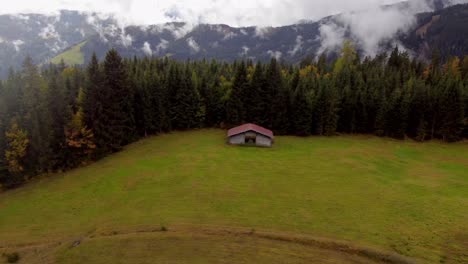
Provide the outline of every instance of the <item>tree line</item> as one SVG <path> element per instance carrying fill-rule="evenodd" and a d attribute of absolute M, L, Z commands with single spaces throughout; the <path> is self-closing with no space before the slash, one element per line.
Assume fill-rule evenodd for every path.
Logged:
<path fill-rule="evenodd" d="M 0 82 L 0 185 L 13 186 L 42 173 L 61 171 L 79 166 L 120 150 L 124 146 L 143 137 L 172 131 L 211 127 L 231 127 L 247 122 L 252 122 L 271 129 L 277 134 L 304 136 L 312 135 L 369 134 L 400 139 L 409 138 L 419 141 L 438 139 L 450 142 L 458 141 L 468 137 L 468 56 L 461 60 L 455 56 L 444 63 L 436 52 L 429 63 L 414 59 L 397 48 L 390 53 L 361 59 L 350 42 L 346 42 L 339 58 L 332 60 L 323 55 L 316 60 L 304 60 L 298 65 L 283 64 L 274 59 L 264 64 L 247 60 L 230 63 L 206 60 L 179 62 L 165 58 L 142 58 L 124 59 L 114 50 L 110 50 L 102 63 L 94 56 L 87 67 L 68 67 L 64 63 L 39 68 L 29 57 L 24 61 L 22 70 L 16 72 L 11 70 L 8 79 Z"/>

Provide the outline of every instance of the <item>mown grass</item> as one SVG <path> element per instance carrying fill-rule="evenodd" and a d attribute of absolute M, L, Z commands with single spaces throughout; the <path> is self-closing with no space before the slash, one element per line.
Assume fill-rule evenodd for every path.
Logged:
<path fill-rule="evenodd" d="M 68 65 L 80 65 L 84 63 L 84 55 L 81 51 L 81 49 L 86 43 L 86 41 L 78 44 L 70 48 L 62 53 L 51 59 L 51 63 L 55 64 L 59 64 L 62 60 Z"/>
<path fill-rule="evenodd" d="M 144 226 L 169 227 L 181 224 L 239 227 L 283 231 L 349 241 L 380 248 L 435 263 L 440 261 L 462 263 L 467 261 L 468 243 L 468 145 L 464 143 L 450 145 L 436 142 L 422 144 L 408 141 L 400 141 L 363 136 L 350 136 L 329 138 L 315 137 L 310 138 L 278 137 L 273 149 L 232 147 L 225 144 L 223 130 L 202 130 L 190 132 L 179 132 L 143 140 L 128 147 L 123 151 L 87 167 L 39 180 L 19 189 L 0 194 L 0 246 L 81 236 L 99 231 Z M 104 243 L 95 250 L 109 250 Z"/>

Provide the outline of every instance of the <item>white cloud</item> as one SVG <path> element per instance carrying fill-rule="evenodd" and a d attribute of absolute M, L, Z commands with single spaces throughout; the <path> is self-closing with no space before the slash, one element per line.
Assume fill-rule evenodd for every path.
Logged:
<path fill-rule="evenodd" d="M 161 26 L 157 26 L 156 28 L 161 32 L 165 30 L 167 30 L 171 32 L 174 37 L 174 38 L 179 39 L 184 37 L 189 33 L 192 31 L 195 26 L 194 24 L 189 23 L 185 23 L 182 25 L 177 24 L 173 23 L 168 23 L 170 24 L 165 24 Z"/>
<path fill-rule="evenodd" d="M 169 30 L 177 40 L 184 37 L 200 23 L 221 24 L 227 24 L 231 26 L 255 26 L 255 37 L 267 39 L 274 26 L 293 24 L 301 20 L 317 20 L 326 16 L 343 13 L 339 21 L 331 22 L 321 25 L 320 32 L 321 52 L 327 49 L 338 49 L 347 33 L 362 47 L 367 55 L 372 55 L 378 52 L 383 41 L 390 39 L 413 22 L 415 13 L 424 10 L 430 9 L 434 0 L 410 0 L 410 8 L 403 10 L 382 9 L 381 5 L 396 3 L 402 0 L 266 0 L 244 1 L 240 4 L 235 0 L 95 0 L 16 0 L 3 2 L 0 14 L 15 13 L 18 19 L 27 20 L 29 16 L 19 13 L 37 13 L 58 14 L 58 10 L 65 9 L 93 12 L 98 12 L 89 16 L 88 23 L 94 26 L 104 42 L 109 37 L 119 38 L 123 46 L 130 46 L 133 42 L 133 38 L 124 31 L 126 25 L 133 24 L 143 25 L 160 24 L 155 30 Z M 100 24 L 95 17 L 104 18 L 115 17 L 118 22 L 117 26 L 113 25 L 107 26 Z M 296 44 L 287 54 L 295 54 L 301 50 L 303 39 L 296 39 Z M 41 33 L 41 37 L 54 36 L 54 28 L 49 25 Z M 188 39 L 187 43 L 194 53 L 200 51 L 199 45 L 192 39 Z M 166 49 L 169 44 L 164 40 L 154 48 L 154 52 L 158 53 Z M 468 3 L 468 0 L 444 0 L 446 5 L 461 3 Z M 269 51 L 273 57 L 281 57 L 281 51 Z M 235 33 L 224 33 L 226 39 L 235 37 Z M 16 41 L 15 49 L 19 51 L 21 44 Z M 240 34 L 248 35 L 246 30 L 241 30 Z M 183 24 L 166 23 L 168 22 L 187 22 Z"/>
<path fill-rule="evenodd" d="M 148 56 L 152 56 L 153 52 L 151 48 L 151 47 L 150 43 L 146 42 L 145 41 L 142 48 L 141 48 L 144 53 Z"/>
<path fill-rule="evenodd" d="M 277 59 L 278 61 L 282 56 L 282 52 L 278 51 L 274 51 L 270 50 L 267 52 L 273 59 L 273 57 Z"/>
<path fill-rule="evenodd" d="M 303 37 L 299 35 L 298 37 L 297 35 L 295 46 L 289 51 L 287 52 L 292 56 L 296 55 L 296 53 L 300 51 L 301 50 L 302 50 L 303 41 Z"/>
<path fill-rule="evenodd" d="M 133 38 L 132 36 L 128 34 L 122 33 L 120 36 L 120 40 L 123 46 L 127 47 L 131 46 L 133 42 Z"/>
<path fill-rule="evenodd" d="M 43 28 L 39 34 L 38 34 L 41 38 L 46 39 L 55 38 L 53 39 L 59 38 L 59 36 L 55 29 L 55 26 L 52 24 L 48 24 L 47 26 Z"/>
<path fill-rule="evenodd" d="M 186 40 L 187 41 L 187 45 L 188 45 L 192 52 L 197 53 L 200 51 L 200 47 L 196 41 L 191 37 Z"/>
<path fill-rule="evenodd" d="M 250 49 L 249 47 L 245 46 L 243 46 L 242 49 L 242 51 L 238 54 L 243 57 L 248 55 L 248 53 Z"/>
<path fill-rule="evenodd" d="M 393 39 L 398 33 L 410 29 L 412 24 L 414 24 L 416 19 L 414 14 L 430 10 L 432 7 L 425 2 L 417 1 L 410 1 L 408 7 L 403 10 L 392 8 L 384 8 L 380 6 L 369 8 L 365 11 L 344 13 L 338 16 L 336 21 L 329 22 L 324 24 L 319 28 L 321 45 L 317 53 L 318 55 L 326 50 L 331 51 L 335 51 L 340 48 L 344 40 L 347 35 L 363 49 L 365 55 L 373 56 L 381 51 L 381 44 Z"/>
<path fill-rule="evenodd" d="M 229 40 L 238 36 L 236 33 L 232 32 L 227 32 L 224 36 L 222 40 L 224 41 Z"/>
<path fill-rule="evenodd" d="M 12 43 L 13 44 L 15 49 L 17 52 L 20 51 L 20 47 L 25 43 L 23 40 L 16 40 L 12 41 Z"/>
<path fill-rule="evenodd" d="M 348 11 L 374 8 L 379 5 L 399 2 L 400 0 L 293 0 L 267 0 L 245 1 L 240 2 L 233 0 L 180 0 L 176 1 L 164 0 L 33 0 L 15 0 L 2 3 L 1 13 L 19 13 L 34 12 L 47 13 L 56 12 L 61 9 L 70 9 L 84 11 L 92 11 L 110 13 L 114 13 L 127 24 L 158 24 L 175 21 L 185 21 L 195 24 L 200 23 L 222 23 L 234 26 L 276 26 L 294 23 L 302 19 L 315 20 L 330 15 Z M 466 3 L 468 0 L 446 0 L 447 3 Z M 411 0 L 415 2 L 422 2 L 426 0 Z"/>
<path fill-rule="evenodd" d="M 157 54 L 161 54 L 163 51 L 167 49 L 169 45 L 169 41 L 165 40 L 166 39 L 161 39 L 161 41 L 156 47 L 156 52 Z"/>
<path fill-rule="evenodd" d="M 335 23 L 325 24 L 324 24 L 319 28 L 320 34 L 320 38 L 321 46 L 316 53 L 320 54 L 324 52 L 325 51 L 335 51 L 340 48 L 343 43 L 345 39 L 345 28 L 337 26 Z"/>
<path fill-rule="evenodd" d="M 274 29 L 271 27 L 262 27 L 259 26 L 255 27 L 255 36 L 261 39 L 266 39 L 268 38 L 268 34 Z"/>

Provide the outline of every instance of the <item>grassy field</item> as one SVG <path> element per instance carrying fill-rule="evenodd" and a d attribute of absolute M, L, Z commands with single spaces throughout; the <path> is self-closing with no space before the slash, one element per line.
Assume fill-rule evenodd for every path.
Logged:
<path fill-rule="evenodd" d="M 26 263 L 137 263 L 256 263 L 309 263 L 319 259 L 329 259 L 329 263 L 370 263 L 349 251 L 340 252 L 332 250 L 334 243 L 302 243 L 293 237 L 301 235 L 340 241 L 353 246 L 396 253 L 431 263 L 468 263 L 468 143 L 446 144 L 435 142 L 422 144 L 413 142 L 362 136 L 296 138 L 279 136 L 273 149 L 226 146 L 222 130 L 202 130 L 168 134 L 143 140 L 128 147 L 123 151 L 89 166 L 66 173 L 43 178 L 18 189 L 0 194 L 0 252 L 19 251 Z M 228 231 L 238 228 L 256 233 L 267 232 L 287 235 L 288 239 L 267 239 L 263 236 L 241 235 Z M 161 226 L 167 227 L 170 232 L 158 232 Z M 73 241 L 80 241 L 80 245 L 72 247 Z M 306 255 L 303 247 L 309 247 Z"/>
<path fill-rule="evenodd" d="M 85 42 L 81 42 L 62 53 L 53 58 L 51 61 L 54 64 L 58 64 L 60 63 L 62 59 L 68 65 L 74 65 L 78 64 L 80 65 L 84 63 L 84 55 L 81 51 L 81 47 L 82 47 L 87 43 Z"/>

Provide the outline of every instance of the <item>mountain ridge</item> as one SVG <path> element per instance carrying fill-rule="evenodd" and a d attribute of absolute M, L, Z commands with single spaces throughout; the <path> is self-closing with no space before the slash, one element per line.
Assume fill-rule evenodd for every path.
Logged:
<path fill-rule="evenodd" d="M 244 58 L 260 61 L 266 61 L 273 57 L 289 63 L 296 63 L 309 56 L 315 56 L 326 51 L 330 53 L 336 52 L 344 39 L 353 39 L 362 55 L 374 55 L 379 52 L 385 51 L 396 45 L 404 47 L 414 56 L 427 59 L 434 49 L 440 49 L 443 56 L 461 56 L 467 54 L 468 28 L 468 4 L 453 5 L 443 9 L 443 1 L 434 1 L 435 11 L 419 13 L 412 19 L 409 13 L 400 10 L 406 8 L 409 2 L 402 2 L 380 9 L 389 11 L 385 15 L 402 14 L 396 18 L 407 19 L 407 24 L 396 25 L 389 29 L 388 37 L 384 35 L 377 39 L 372 39 L 374 34 L 368 34 L 354 25 L 357 16 L 342 14 L 325 17 L 319 20 L 278 27 L 233 27 L 223 24 L 202 24 L 194 25 L 182 22 L 172 22 L 158 25 L 136 26 L 124 26 L 113 17 L 95 13 L 82 13 L 77 11 L 61 10 L 58 15 L 50 16 L 36 14 L 0 15 L 0 60 L 4 62 L 0 69 L 0 76 L 5 76 L 9 67 L 18 68 L 27 55 L 31 55 L 36 63 L 46 63 L 79 44 L 84 43 L 79 50 L 84 58 L 83 62 L 87 63 L 94 51 L 101 59 L 110 48 L 116 48 L 124 57 L 143 56 L 167 56 L 178 60 L 193 59 L 209 59 L 214 58 L 225 61 L 231 61 Z M 424 25 L 428 26 L 423 37 L 419 32 Z M 438 20 L 428 25 L 428 21 L 435 16 L 439 16 Z M 375 28 L 370 33 L 380 32 L 379 28 Z"/>

